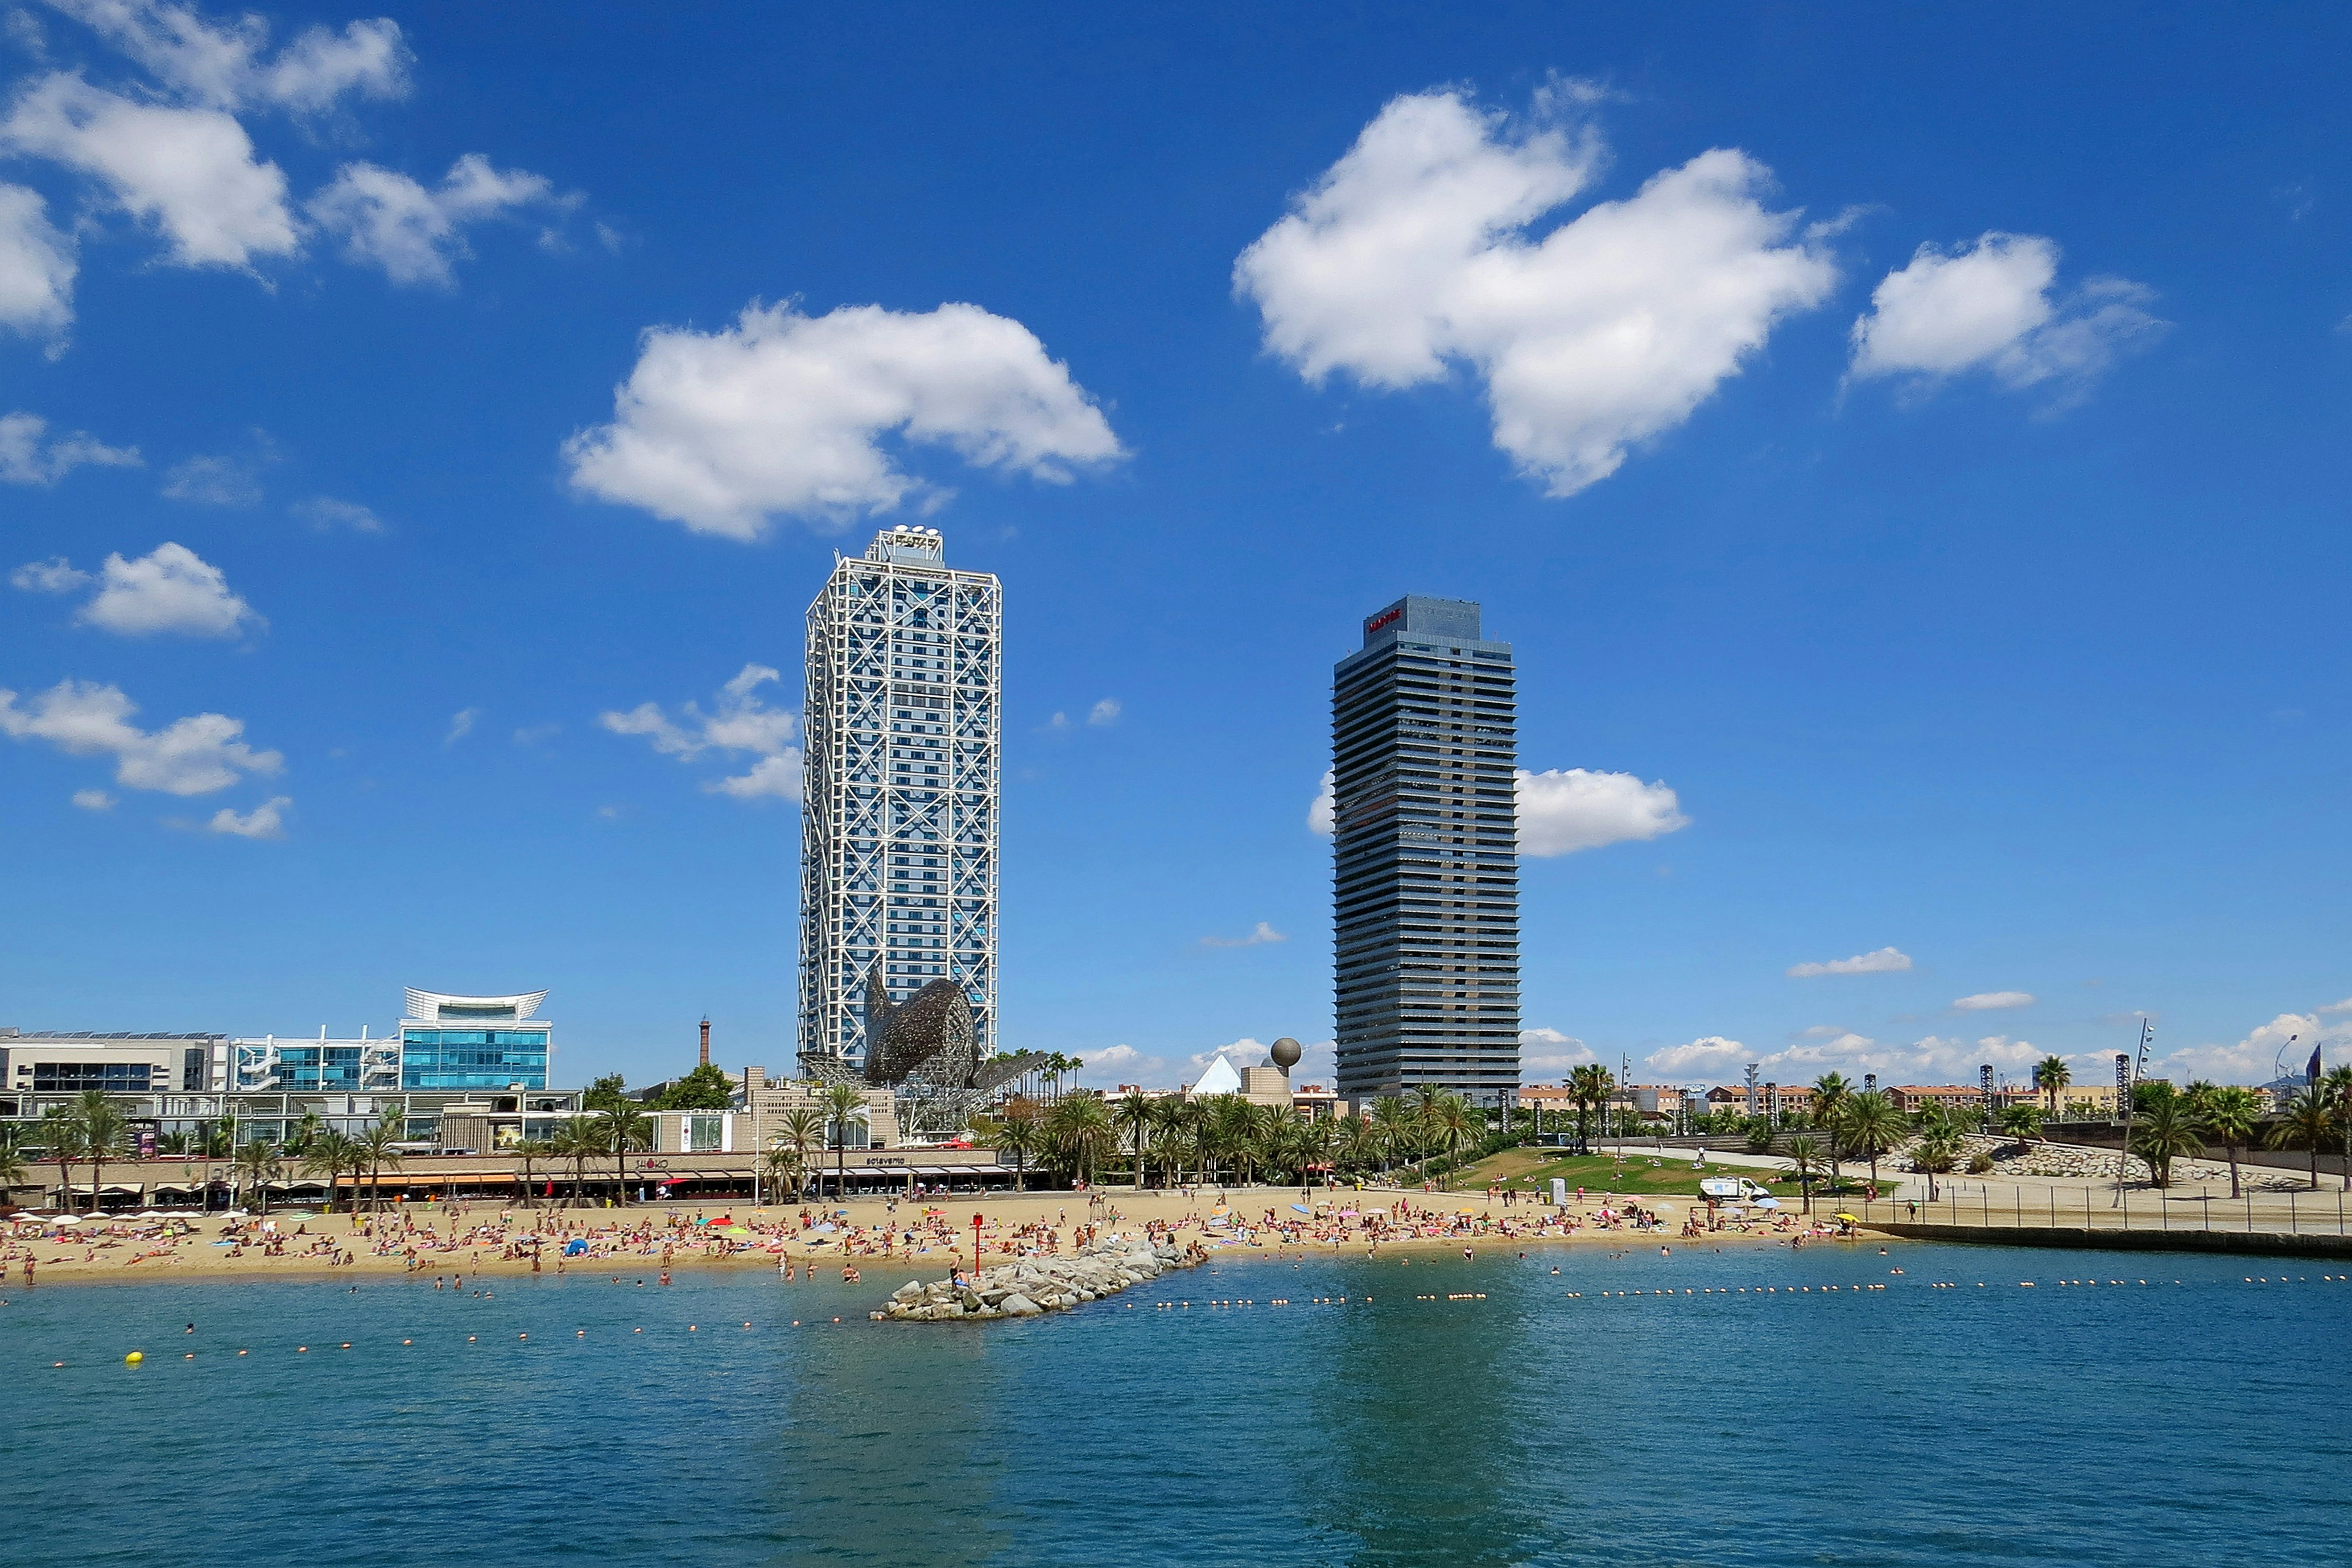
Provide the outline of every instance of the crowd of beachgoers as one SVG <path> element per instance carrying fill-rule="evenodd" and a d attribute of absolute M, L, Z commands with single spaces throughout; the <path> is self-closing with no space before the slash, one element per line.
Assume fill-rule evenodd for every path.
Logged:
<path fill-rule="evenodd" d="M 1629 1234 L 1741 1235 L 1780 1238 L 1832 1234 L 1832 1227 L 1763 1210 L 1708 1213 L 1653 1199 L 1580 1192 L 1564 1206 L 1498 1186 L 1469 1194 L 1381 1190 L 1184 1187 L 1160 1191 L 1051 1192 L 955 1200 L 856 1197 L 767 1208 L 674 1205 L 618 1209 L 543 1208 L 477 1203 L 396 1205 L 356 1214 L 304 1211 L 15 1216 L 0 1227 L 0 1273 L 9 1281 L 156 1273 L 227 1275 L 328 1269 L 438 1276 L 457 1272 L 548 1273 L 610 1266 L 766 1265 L 791 1280 L 815 1278 L 819 1269 L 856 1281 L 861 1265 L 938 1258 L 940 1267 L 1066 1256 L 1116 1233 L 1144 1236 L 1155 1244 L 1221 1248 L 1381 1248 L 1620 1238 Z"/>

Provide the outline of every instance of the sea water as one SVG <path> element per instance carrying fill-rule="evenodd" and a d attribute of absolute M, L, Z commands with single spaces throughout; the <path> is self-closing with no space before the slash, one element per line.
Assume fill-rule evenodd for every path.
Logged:
<path fill-rule="evenodd" d="M 1554 1249 L 1381 1258 L 1234 1256 L 1063 1315 L 982 1324 L 873 1324 L 865 1314 L 908 1271 L 872 1266 L 864 1285 L 787 1283 L 766 1272 L 574 1273 L 435 1290 L 427 1279 L 51 1286 L 1 1291 L 0 1561 L 17 1568 L 103 1564 L 2187 1564 L 2346 1562 L 2352 1284 L 2320 1261 L 1874 1245 Z"/>

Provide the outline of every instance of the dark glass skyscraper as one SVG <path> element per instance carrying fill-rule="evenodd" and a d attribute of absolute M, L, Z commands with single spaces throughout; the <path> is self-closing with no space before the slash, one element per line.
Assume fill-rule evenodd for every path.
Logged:
<path fill-rule="evenodd" d="M 1458 1090 L 1482 1105 L 1510 1104 L 1519 1083 L 1518 925 L 1516 837 L 1516 676 L 1510 645 L 1483 640 L 1478 604 L 1408 595 L 1365 620 L 1362 647 L 1336 666 L 1333 709 L 1333 810 L 1338 1085 L 1340 1097 L 1355 1101 L 1431 1085 Z"/>

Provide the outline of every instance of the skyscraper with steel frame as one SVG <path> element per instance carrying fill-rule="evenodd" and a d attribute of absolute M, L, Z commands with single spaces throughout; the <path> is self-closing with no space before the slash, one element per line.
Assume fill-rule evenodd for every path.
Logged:
<path fill-rule="evenodd" d="M 865 1050 L 863 1002 L 867 977 L 878 967 L 892 1000 L 902 1003 L 929 982 L 953 979 L 971 998 L 982 1057 L 995 1048 L 1002 592 L 995 575 L 949 569 L 938 530 L 900 526 L 878 532 L 861 558 L 841 557 L 807 614 L 800 1022 L 800 1051 L 861 1062 Z"/>
<path fill-rule="evenodd" d="M 1514 1103 L 1519 1080 L 1515 668 L 1509 644 L 1483 640 L 1478 604 L 1410 595 L 1365 619 L 1362 647 L 1336 666 L 1333 703 L 1335 973 L 1339 1094 L 1353 1102 L 1429 1085 L 1455 1090 L 1486 1106 Z"/>

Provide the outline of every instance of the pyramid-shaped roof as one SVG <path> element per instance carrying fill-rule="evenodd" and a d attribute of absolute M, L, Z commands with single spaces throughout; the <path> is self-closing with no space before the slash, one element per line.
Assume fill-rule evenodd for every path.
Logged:
<path fill-rule="evenodd" d="M 1240 1078 L 1225 1057 L 1220 1052 L 1198 1081 L 1191 1087 L 1191 1093 L 1196 1096 L 1240 1092 L 1242 1086 Z"/>

